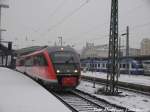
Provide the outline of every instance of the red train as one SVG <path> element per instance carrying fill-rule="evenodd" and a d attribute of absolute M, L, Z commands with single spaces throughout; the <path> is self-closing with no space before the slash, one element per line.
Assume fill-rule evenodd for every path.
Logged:
<path fill-rule="evenodd" d="M 47 47 L 41 50 L 30 53 L 31 54 L 21 56 L 17 59 L 16 64 L 16 69 L 21 72 L 24 73 L 25 73 L 37 80 L 41 81 L 45 84 L 49 85 L 50 87 L 55 89 L 74 88 L 79 84 L 79 80 L 81 72 L 80 69 L 80 61 L 78 53 L 72 48 L 70 47 L 60 47 L 56 46 L 58 47 Z"/>

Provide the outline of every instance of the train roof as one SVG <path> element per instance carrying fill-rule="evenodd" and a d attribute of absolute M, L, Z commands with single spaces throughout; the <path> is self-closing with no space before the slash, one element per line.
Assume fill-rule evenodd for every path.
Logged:
<path fill-rule="evenodd" d="M 34 55 L 42 52 L 46 50 L 50 53 L 60 51 L 71 51 L 77 53 L 72 47 L 68 46 L 46 46 L 42 47 L 38 47 L 35 49 L 31 49 L 31 47 L 28 48 L 30 49 L 26 48 L 25 51 L 22 53 L 23 54 L 18 57 L 25 58 L 23 57 Z"/>
<path fill-rule="evenodd" d="M 18 56 L 20 56 L 27 55 L 36 51 L 42 50 L 43 49 L 47 47 L 48 46 L 30 46 L 32 47 L 28 47 L 20 49 L 15 51 Z"/>
<path fill-rule="evenodd" d="M 72 47 L 68 46 L 53 46 L 45 48 L 47 49 L 49 53 L 59 51 L 69 51 L 76 52 Z"/>

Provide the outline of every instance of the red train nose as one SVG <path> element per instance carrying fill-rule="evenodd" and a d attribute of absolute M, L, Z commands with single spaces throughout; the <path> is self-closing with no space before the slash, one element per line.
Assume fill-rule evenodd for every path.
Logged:
<path fill-rule="evenodd" d="M 63 78 L 62 79 L 62 86 L 68 87 L 71 86 L 76 86 L 77 84 L 77 78 L 75 77 L 65 77 Z"/>

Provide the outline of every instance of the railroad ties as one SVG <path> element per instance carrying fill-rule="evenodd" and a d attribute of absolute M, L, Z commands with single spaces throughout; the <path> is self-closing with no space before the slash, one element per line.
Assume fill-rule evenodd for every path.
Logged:
<path fill-rule="evenodd" d="M 105 101 L 105 100 L 92 96 L 90 94 L 82 92 L 78 90 L 73 90 L 75 91 L 63 92 L 52 92 L 53 96 L 54 95 L 62 102 L 67 106 L 74 112 L 104 112 L 115 111 L 126 112 L 127 110 L 126 108 L 111 104 L 110 103 Z"/>

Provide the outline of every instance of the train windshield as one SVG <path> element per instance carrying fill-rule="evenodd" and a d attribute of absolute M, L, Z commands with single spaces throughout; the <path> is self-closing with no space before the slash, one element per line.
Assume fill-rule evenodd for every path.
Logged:
<path fill-rule="evenodd" d="M 76 54 L 72 52 L 55 52 L 51 54 L 51 58 L 55 69 L 57 74 L 64 74 L 73 73 L 78 74 L 80 72 L 79 67 L 80 69 L 79 59 L 77 55 L 78 54 Z"/>
<path fill-rule="evenodd" d="M 71 63 L 79 63 L 79 60 L 76 54 L 72 52 L 67 52 L 63 51 L 65 52 L 55 52 L 51 54 L 51 58 L 53 63 L 66 63 L 64 64 Z"/>

